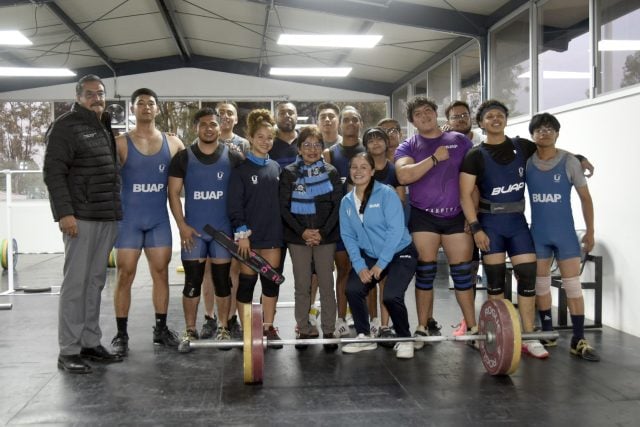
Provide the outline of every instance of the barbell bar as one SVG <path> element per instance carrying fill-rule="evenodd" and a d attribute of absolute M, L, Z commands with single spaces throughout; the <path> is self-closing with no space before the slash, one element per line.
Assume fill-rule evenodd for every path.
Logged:
<path fill-rule="evenodd" d="M 264 360 L 264 350 L 271 346 L 341 344 L 372 342 L 435 342 L 452 341 L 457 342 L 478 341 L 483 366 L 492 375 L 510 375 L 516 371 L 520 361 L 522 340 L 557 339 L 560 335 L 554 331 L 521 334 L 518 312 L 510 301 L 502 299 L 486 300 L 480 311 L 477 335 L 449 336 L 425 336 L 382 338 L 321 338 L 268 340 L 263 336 L 262 319 L 262 309 L 260 304 L 253 304 L 243 309 L 243 341 L 192 341 L 188 343 L 187 350 L 194 348 L 224 348 L 243 347 L 244 384 L 259 384 L 263 382 Z"/>

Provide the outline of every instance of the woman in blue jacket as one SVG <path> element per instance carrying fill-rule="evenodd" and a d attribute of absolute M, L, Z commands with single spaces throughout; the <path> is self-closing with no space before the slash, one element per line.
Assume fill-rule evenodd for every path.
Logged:
<path fill-rule="evenodd" d="M 398 337 L 411 337 L 407 311 L 404 301 L 405 292 L 414 275 L 417 262 L 417 253 L 405 224 L 402 204 L 394 189 L 373 179 L 376 164 L 368 153 L 359 153 L 351 159 L 349 172 L 354 187 L 342 200 L 340 208 L 340 232 L 352 264 L 346 291 L 348 301 L 352 311 L 357 337 L 363 340 L 367 340 L 370 329 L 366 297 L 379 281 L 388 277 L 383 296 L 383 301 L 389 312 Z M 369 342 L 358 342 L 342 346 L 343 353 L 354 353 L 377 348 L 377 344 Z M 398 342 L 395 347 L 397 358 L 413 358 L 413 342 Z"/>

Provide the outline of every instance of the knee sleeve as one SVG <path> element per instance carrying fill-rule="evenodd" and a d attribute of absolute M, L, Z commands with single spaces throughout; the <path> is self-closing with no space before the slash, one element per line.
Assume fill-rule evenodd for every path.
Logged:
<path fill-rule="evenodd" d="M 214 286 L 214 291 L 216 296 L 222 298 L 230 296 L 231 292 L 230 269 L 231 263 L 225 263 L 223 264 L 211 264 L 211 274 Z"/>
<path fill-rule="evenodd" d="M 535 288 L 536 296 L 542 296 L 546 295 L 550 293 L 551 283 L 551 276 L 545 276 L 541 277 L 537 277 L 535 283 Z"/>
<path fill-rule="evenodd" d="M 239 283 L 236 295 L 236 300 L 242 303 L 248 304 L 252 303 L 255 285 L 257 282 L 257 275 L 239 274 Z"/>
<path fill-rule="evenodd" d="M 525 297 L 530 297 L 535 296 L 536 275 L 537 267 L 537 262 L 530 262 L 528 263 L 523 263 L 513 266 L 518 283 L 518 295 Z"/>
<path fill-rule="evenodd" d="M 261 277 L 262 294 L 267 297 L 276 298 L 279 294 L 279 286 L 273 281 L 262 276 Z"/>
<path fill-rule="evenodd" d="M 416 278 L 415 285 L 417 289 L 426 290 L 432 290 L 437 271 L 437 262 L 430 262 L 418 261 L 416 272 Z"/>
<path fill-rule="evenodd" d="M 457 264 L 450 264 L 450 274 L 452 279 L 454 283 L 454 289 L 460 291 L 468 290 L 473 286 L 474 282 L 471 275 L 472 264 L 471 260 L 470 261 Z"/>
<path fill-rule="evenodd" d="M 506 265 L 503 263 L 499 264 L 484 264 L 483 267 L 487 277 L 487 293 L 490 295 L 501 295 L 504 291 L 505 283 Z"/>
<path fill-rule="evenodd" d="M 196 298 L 200 296 L 205 269 L 205 262 L 195 260 L 183 261 L 182 262 L 185 274 L 185 283 L 183 291 L 183 296 L 190 298 Z"/>
<path fill-rule="evenodd" d="M 564 288 L 567 298 L 578 298 L 582 297 L 582 287 L 580 279 L 577 275 L 576 277 L 566 278 L 562 278 L 562 287 Z"/>

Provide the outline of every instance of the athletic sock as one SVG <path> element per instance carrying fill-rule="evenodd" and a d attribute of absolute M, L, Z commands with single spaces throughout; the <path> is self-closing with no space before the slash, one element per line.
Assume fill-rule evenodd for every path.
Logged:
<path fill-rule="evenodd" d="M 585 315 L 571 315 L 572 326 L 573 332 L 572 342 L 572 346 L 575 347 L 575 346 L 579 340 L 584 338 L 584 323 Z"/>
<path fill-rule="evenodd" d="M 166 323 L 167 315 L 165 312 L 164 314 L 156 313 L 155 315 L 156 323 L 156 327 L 160 329 L 164 329 L 166 327 Z"/>
<path fill-rule="evenodd" d="M 127 335 L 127 327 L 128 317 L 116 317 L 117 329 L 118 333 L 122 334 Z"/>
<path fill-rule="evenodd" d="M 552 316 L 551 308 L 547 310 L 540 310 L 538 311 L 540 320 L 541 322 L 542 330 L 545 331 L 552 331 L 553 329 Z"/>

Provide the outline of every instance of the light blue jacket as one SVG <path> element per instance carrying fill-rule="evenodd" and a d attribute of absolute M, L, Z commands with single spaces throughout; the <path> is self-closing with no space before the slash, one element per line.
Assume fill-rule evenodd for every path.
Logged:
<path fill-rule="evenodd" d="M 354 270 L 358 273 L 368 267 L 361 255 L 361 249 L 370 257 L 377 260 L 376 265 L 382 269 L 386 268 L 396 253 L 403 249 L 411 243 L 411 237 L 405 225 L 404 214 L 404 209 L 395 189 L 376 181 L 364 213 L 364 222 L 360 219 L 355 202 L 355 188 L 342 198 L 340 209 L 340 228 L 341 236 L 349 255 Z"/>

